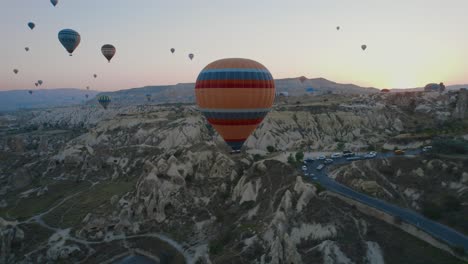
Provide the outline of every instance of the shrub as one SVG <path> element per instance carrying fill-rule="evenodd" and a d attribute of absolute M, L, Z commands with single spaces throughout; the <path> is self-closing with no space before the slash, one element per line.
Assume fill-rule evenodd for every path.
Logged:
<path fill-rule="evenodd" d="M 262 155 L 258 154 L 254 154 L 253 158 L 254 160 L 254 162 L 256 162 L 264 158 Z"/>
<path fill-rule="evenodd" d="M 296 161 L 300 162 L 301 161 L 302 161 L 304 157 L 304 153 L 301 151 L 300 151 L 296 153 L 295 156 Z"/>
<path fill-rule="evenodd" d="M 454 154 L 468 154 L 468 142 L 464 140 L 454 139 L 438 139 L 433 142 L 433 153 Z"/>
<path fill-rule="evenodd" d="M 271 153 L 276 151 L 275 147 L 271 146 L 267 146 L 268 153 L 269 151 Z"/>
<path fill-rule="evenodd" d="M 288 163 L 291 164 L 295 164 L 296 160 L 295 162 L 295 159 L 291 153 L 288 157 Z"/>
<path fill-rule="evenodd" d="M 345 143 L 343 142 L 339 142 L 337 145 L 337 149 L 341 151 L 344 149 L 345 145 Z"/>
<path fill-rule="evenodd" d="M 443 209 L 448 212 L 455 211 L 459 211 L 461 208 L 461 204 L 460 200 L 456 197 L 452 195 L 446 195 L 443 199 L 443 204 L 444 208 Z"/>
<path fill-rule="evenodd" d="M 321 193 L 321 192 L 326 190 L 320 183 L 316 182 L 314 184 L 317 190 L 317 194 Z"/>
<path fill-rule="evenodd" d="M 439 220 L 442 216 L 442 212 L 441 208 L 432 202 L 424 202 L 422 205 L 422 211 L 423 215 L 431 219 L 435 220 Z"/>

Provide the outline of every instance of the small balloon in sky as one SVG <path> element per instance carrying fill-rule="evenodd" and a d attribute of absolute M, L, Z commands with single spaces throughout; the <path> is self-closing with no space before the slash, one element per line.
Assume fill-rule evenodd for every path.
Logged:
<path fill-rule="evenodd" d="M 104 56 L 108 61 L 110 63 L 111 60 L 114 56 L 116 52 L 116 48 L 113 45 L 109 44 L 105 44 L 107 45 L 103 45 L 101 49 L 102 53 Z"/>
<path fill-rule="evenodd" d="M 51 3 L 54 7 L 58 4 L 58 0 L 52 0 L 50 1 Z"/>
<path fill-rule="evenodd" d="M 29 22 L 28 25 L 28 26 L 32 31 L 35 27 L 35 24 L 33 22 Z"/>
<path fill-rule="evenodd" d="M 38 80 L 38 84 L 41 85 L 43 84 L 43 81 L 42 80 Z"/>
<path fill-rule="evenodd" d="M 88 90 L 91 88 L 88 86 L 85 88 Z"/>
<path fill-rule="evenodd" d="M 29 94 L 32 94 L 34 92 L 31 90 L 29 90 Z"/>
<path fill-rule="evenodd" d="M 25 47 L 25 50 L 28 51 L 29 51 L 29 47 Z"/>
<path fill-rule="evenodd" d="M 367 48 L 367 45 L 362 45 L 361 48 L 364 52 Z"/>
<path fill-rule="evenodd" d="M 16 75 L 19 71 L 18 69 L 14 69 L 13 71 Z"/>
<path fill-rule="evenodd" d="M 37 83 L 35 83 L 35 85 L 37 88 L 39 84 Z"/>
<path fill-rule="evenodd" d="M 93 77 L 96 78 L 97 78 L 97 74 L 94 74 Z"/>
<path fill-rule="evenodd" d="M 71 56 L 74 51 L 78 46 L 80 44 L 81 38 L 80 34 L 74 30 L 70 29 L 62 29 L 58 34 L 58 38 L 61 43 L 65 49 L 66 49 L 70 56 Z"/>
<path fill-rule="evenodd" d="M 339 30 L 340 30 L 340 26 L 337 26 L 336 29 Z"/>
<path fill-rule="evenodd" d="M 172 48 L 170 50 L 172 54 L 176 51 L 174 50 L 176 49 Z"/>
<path fill-rule="evenodd" d="M 191 53 L 187 56 L 191 59 L 189 60 L 193 60 L 194 56 L 194 54 Z"/>

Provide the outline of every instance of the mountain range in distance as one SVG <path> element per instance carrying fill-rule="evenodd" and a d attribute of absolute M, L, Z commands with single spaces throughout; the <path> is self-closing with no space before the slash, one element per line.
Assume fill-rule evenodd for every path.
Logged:
<path fill-rule="evenodd" d="M 96 95 L 105 94 L 111 97 L 113 102 L 119 104 L 140 104 L 147 101 L 146 95 L 150 94 L 152 103 L 195 103 L 194 83 L 180 83 L 174 85 L 150 86 L 105 92 L 72 88 L 50 89 L 30 89 L 34 92 L 32 95 L 27 92 L 30 90 L 20 90 L 0 91 L 0 111 L 4 112 L 25 109 L 55 107 L 69 105 L 91 103 L 96 103 Z M 314 95 L 318 95 L 330 93 L 341 94 L 368 94 L 381 92 L 379 89 L 372 87 L 363 87 L 352 84 L 344 84 L 338 83 L 322 78 L 307 79 L 301 82 L 300 77 L 293 78 L 279 79 L 275 80 L 277 92 L 287 92 L 289 96 L 300 96 L 308 93 Z M 400 89 L 390 89 L 391 92 L 400 91 L 423 91 L 422 87 L 418 88 Z M 447 86 L 447 90 L 457 90 L 468 86 L 468 85 L 455 85 Z M 84 95 L 89 94 L 88 100 Z"/>

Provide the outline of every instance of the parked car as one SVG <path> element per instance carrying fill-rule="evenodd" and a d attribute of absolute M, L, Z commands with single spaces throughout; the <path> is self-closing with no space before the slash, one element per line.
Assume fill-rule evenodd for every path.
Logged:
<path fill-rule="evenodd" d="M 316 159 L 321 160 L 325 160 L 326 158 L 326 156 L 325 155 L 321 155 Z"/>
<path fill-rule="evenodd" d="M 369 159 L 375 158 L 377 154 L 375 151 L 372 151 L 364 155 L 364 158 Z"/>
<path fill-rule="evenodd" d="M 403 150 L 395 150 L 394 153 L 396 155 L 404 155 L 405 153 L 405 151 Z"/>
<path fill-rule="evenodd" d="M 325 159 L 324 164 L 329 164 L 333 163 L 333 159 Z"/>
<path fill-rule="evenodd" d="M 350 151 L 343 151 L 343 157 L 351 157 L 355 156 L 355 153 L 354 153 Z"/>
<path fill-rule="evenodd" d="M 424 152 L 427 152 L 431 150 L 432 150 L 432 146 L 426 146 L 422 148 L 423 153 Z"/>
<path fill-rule="evenodd" d="M 349 161 L 360 160 L 364 157 L 358 156 L 352 156 L 354 157 L 351 157 L 345 158 Z"/>
<path fill-rule="evenodd" d="M 334 158 L 341 158 L 342 156 L 342 154 L 340 153 L 334 153 L 329 157 Z"/>
<path fill-rule="evenodd" d="M 321 164 L 317 166 L 316 169 L 316 170 L 320 171 L 326 166 L 323 164 Z"/>
<path fill-rule="evenodd" d="M 309 176 L 309 174 L 310 173 L 306 172 L 305 171 L 304 176 Z"/>
<path fill-rule="evenodd" d="M 306 157 L 305 162 L 309 162 L 308 163 L 315 161 L 311 158 L 307 158 Z"/>
<path fill-rule="evenodd" d="M 303 165 L 302 168 L 303 171 L 306 171 L 307 170 L 307 166 Z"/>
<path fill-rule="evenodd" d="M 319 179 L 315 176 L 311 178 L 314 180 L 318 180 Z"/>

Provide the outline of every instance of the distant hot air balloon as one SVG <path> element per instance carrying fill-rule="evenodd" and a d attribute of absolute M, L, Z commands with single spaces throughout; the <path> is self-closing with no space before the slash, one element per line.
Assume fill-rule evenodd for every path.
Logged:
<path fill-rule="evenodd" d="M 54 7 L 58 4 L 58 0 L 52 0 L 50 1 L 51 3 Z"/>
<path fill-rule="evenodd" d="M 61 43 L 67 51 L 71 57 L 74 51 L 78 46 L 80 44 L 81 38 L 80 34 L 77 32 L 71 29 L 63 29 L 65 30 L 61 30 L 58 34 L 58 38 Z"/>
<path fill-rule="evenodd" d="M 93 78 L 97 78 L 97 74 L 92 75 L 95 77 Z"/>
<path fill-rule="evenodd" d="M 31 90 L 28 91 L 30 95 L 31 94 L 34 92 Z"/>
<path fill-rule="evenodd" d="M 336 29 L 339 30 L 340 30 L 340 26 L 337 26 Z"/>
<path fill-rule="evenodd" d="M 262 121 L 269 111 L 272 106 L 275 95 L 275 85 L 273 77 L 265 66 L 253 60 L 236 58 L 218 60 L 207 65 L 200 73 L 197 79 L 195 89 L 196 101 L 199 108 L 208 121 L 219 133 L 234 152 L 239 152 L 242 146 L 249 136 Z"/>
<path fill-rule="evenodd" d="M 25 50 L 28 51 L 29 51 L 29 47 L 25 47 Z"/>
<path fill-rule="evenodd" d="M 300 76 L 302 77 L 299 77 L 299 79 L 302 83 L 308 79 L 304 76 Z"/>
<path fill-rule="evenodd" d="M 41 85 L 43 84 L 43 81 L 42 80 L 38 80 L 38 84 Z"/>
<path fill-rule="evenodd" d="M 191 53 L 187 56 L 191 59 L 189 60 L 193 60 L 194 56 L 194 54 Z"/>
<path fill-rule="evenodd" d="M 87 94 L 85 94 L 85 97 L 88 98 L 90 96 Z"/>
<path fill-rule="evenodd" d="M 39 84 L 37 83 L 35 83 L 35 85 L 37 88 Z"/>
<path fill-rule="evenodd" d="M 111 100 L 108 96 L 104 95 L 103 95 L 98 98 L 98 102 L 102 105 L 104 109 L 107 109 L 108 105 L 110 104 Z"/>
<path fill-rule="evenodd" d="M 116 48 L 112 45 L 108 44 L 104 45 L 103 45 L 101 49 L 102 53 L 104 56 L 108 61 L 110 63 L 111 60 L 114 56 L 116 52 Z"/>
<path fill-rule="evenodd" d="M 151 99 L 151 94 L 146 94 L 146 97 L 149 102 Z"/>
<path fill-rule="evenodd" d="M 364 52 L 365 51 L 367 47 L 367 45 L 362 45 L 361 48 Z"/>
<path fill-rule="evenodd" d="M 172 54 L 176 51 L 174 50 L 176 49 L 172 48 L 170 50 Z"/>
<path fill-rule="evenodd" d="M 18 69 L 14 69 L 13 71 L 16 75 L 19 71 Z"/>
<path fill-rule="evenodd" d="M 88 90 L 91 88 L 88 86 L 85 88 Z"/>
<path fill-rule="evenodd" d="M 28 25 L 28 26 L 32 31 L 35 27 L 35 24 L 33 22 L 29 22 Z"/>

